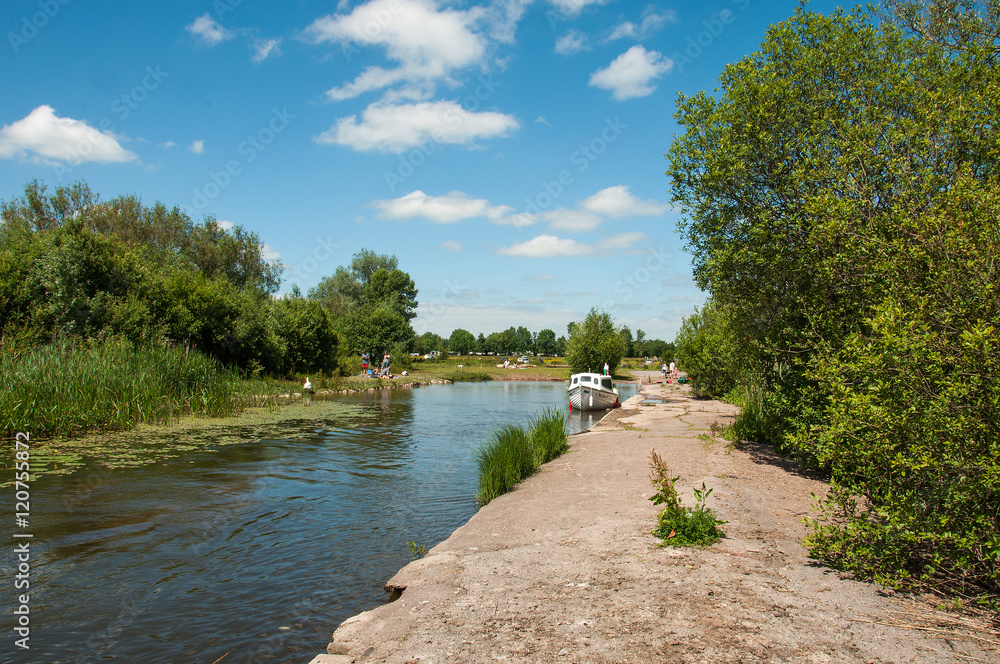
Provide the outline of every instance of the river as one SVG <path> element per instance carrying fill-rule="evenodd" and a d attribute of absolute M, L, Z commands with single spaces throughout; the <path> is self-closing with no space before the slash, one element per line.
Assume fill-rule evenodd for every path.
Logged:
<path fill-rule="evenodd" d="M 348 415 L 295 421 L 296 435 L 263 436 L 235 444 L 204 447 L 137 467 L 103 471 L 81 494 L 80 476 L 94 471 L 93 465 L 69 474 L 43 477 L 32 483 L 31 650 L 5 654 L 4 662 L 178 662 L 193 663 L 306 662 L 324 650 L 333 629 L 345 618 L 385 602 L 382 584 L 412 558 L 409 542 L 430 549 L 474 515 L 477 474 L 473 452 L 503 423 L 523 423 L 547 406 L 566 411 L 565 383 L 499 382 L 428 386 L 333 396 L 351 407 Z M 604 413 L 570 413 L 570 432 L 587 428 Z M 5 578 L 14 578 L 14 561 L 4 560 Z M 621 384 L 622 401 L 636 388 Z M 4 621 L 13 627 L 11 610 Z"/>

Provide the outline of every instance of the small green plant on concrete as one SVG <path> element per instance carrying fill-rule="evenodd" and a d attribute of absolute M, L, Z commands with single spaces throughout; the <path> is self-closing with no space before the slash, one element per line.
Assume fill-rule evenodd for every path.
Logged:
<path fill-rule="evenodd" d="M 717 518 L 712 510 L 706 506 L 706 500 L 712 492 L 703 482 L 700 489 L 693 489 L 697 505 L 693 508 L 683 506 L 674 486 L 679 477 L 672 477 L 666 462 L 653 450 L 650 456 L 651 469 L 650 479 L 657 491 L 650 499 L 655 505 L 663 505 L 653 534 L 663 540 L 663 546 L 710 546 L 725 535 L 717 526 L 726 522 Z"/>
<path fill-rule="evenodd" d="M 415 541 L 409 541 L 407 544 L 410 551 L 411 555 L 414 560 L 422 558 L 426 553 L 426 546 L 422 544 L 418 545 Z"/>

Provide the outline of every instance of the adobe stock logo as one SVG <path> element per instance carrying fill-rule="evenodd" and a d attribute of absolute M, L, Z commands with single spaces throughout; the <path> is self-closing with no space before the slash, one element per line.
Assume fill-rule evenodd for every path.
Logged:
<path fill-rule="evenodd" d="M 669 57 L 673 61 L 678 72 L 683 73 L 685 65 L 690 65 L 706 51 L 723 34 L 727 27 L 736 20 L 736 16 L 731 9 L 723 9 L 708 20 L 702 21 L 703 29 L 693 36 L 688 36 L 683 51 L 674 51 Z M 732 0 L 732 4 L 738 8 L 741 12 L 746 10 L 750 4 L 750 0 Z"/>
<path fill-rule="evenodd" d="M 40 10 L 35 12 L 30 16 L 22 16 L 19 32 L 10 32 L 6 35 L 14 53 L 18 54 L 21 47 L 26 45 L 44 28 L 48 25 L 49 21 L 57 16 L 63 6 L 68 4 L 70 0 L 40 0 L 37 4 Z"/>
<path fill-rule="evenodd" d="M 247 136 L 246 140 L 239 143 L 236 151 L 243 159 L 230 159 L 220 171 L 209 170 L 208 181 L 201 187 L 196 187 L 193 191 L 192 206 L 199 211 L 203 210 L 229 186 L 243 171 L 244 166 L 254 161 L 290 123 L 296 116 L 288 112 L 286 108 L 279 110 L 275 108 L 268 123 L 256 132 Z"/>

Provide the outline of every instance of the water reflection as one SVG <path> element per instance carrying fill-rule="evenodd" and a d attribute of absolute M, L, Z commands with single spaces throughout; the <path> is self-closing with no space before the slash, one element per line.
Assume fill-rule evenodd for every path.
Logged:
<path fill-rule="evenodd" d="M 293 437 L 266 437 L 240 444 L 192 452 L 136 468 L 106 469 L 90 466 L 75 474 L 43 478 L 32 486 L 32 614 L 40 617 L 33 625 L 30 658 L 4 660 L 16 662 L 161 661 L 212 662 L 225 655 L 224 663 L 306 661 L 323 650 L 333 628 L 345 618 L 385 600 L 380 586 L 409 560 L 408 540 L 432 547 L 476 512 L 474 451 L 501 423 L 526 421 L 547 406 L 565 411 L 564 383 L 471 383 L 339 396 L 359 407 L 353 416 L 306 419 L 281 426 Z M 571 429 L 589 426 L 603 414 L 573 414 Z M 81 493 L 81 478 L 96 474 L 102 479 Z"/>

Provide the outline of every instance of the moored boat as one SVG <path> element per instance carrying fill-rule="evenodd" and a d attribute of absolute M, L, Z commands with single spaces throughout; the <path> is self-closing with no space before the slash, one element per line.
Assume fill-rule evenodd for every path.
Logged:
<path fill-rule="evenodd" d="M 620 404 L 618 391 L 613 386 L 611 376 L 594 373 L 580 373 L 571 375 L 569 385 L 567 389 L 571 409 L 584 410 L 603 410 L 618 407 Z"/>

